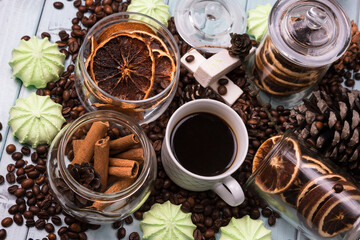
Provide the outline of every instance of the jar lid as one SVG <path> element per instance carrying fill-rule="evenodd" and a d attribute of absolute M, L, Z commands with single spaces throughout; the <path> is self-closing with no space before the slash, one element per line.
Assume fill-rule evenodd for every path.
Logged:
<path fill-rule="evenodd" d="M 303 1 L 293 0 L 278 0 L 275 4 L 271 12 L 269 22 L 269 34 L 274 44 L 282 54 L 290 60 L 300 65 L 314 67 L 327 65 L 332 63 L 342 56 L 351 42 L 351 25 L 348 17 L 342 7 L 336 1 L 330 0 L 307 0 Z"/>

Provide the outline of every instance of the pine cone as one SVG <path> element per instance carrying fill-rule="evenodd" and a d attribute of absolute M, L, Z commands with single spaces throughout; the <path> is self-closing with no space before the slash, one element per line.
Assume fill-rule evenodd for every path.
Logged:
<path fill-rule="evenodd" d="M 310 143 L 324 155 L 353 174 L 356 179 L 360 181 L 360 156 L 359 152 L 360 114 L 360 92 L 357 90 L 349 90 L 340 86 L 340 92 L 335 97 L 331 97 L 322 91 L 315 91 L 309 100 L 304 100 L 304 105 L 295 106 L 290 116 L 290 124 L 285 127 L 294 127 L 299 137 L 304 139 Z"/>
<path fill-rule="evenodd" d="M 242 59 L 246 57 L 249 53 L 251 48 L 252 48 L 252 43 L 248 34 L 242 34 L 230 33 L 231 39 L 231 46 L 229 49 L 230 53 L 237 56 Z"/>

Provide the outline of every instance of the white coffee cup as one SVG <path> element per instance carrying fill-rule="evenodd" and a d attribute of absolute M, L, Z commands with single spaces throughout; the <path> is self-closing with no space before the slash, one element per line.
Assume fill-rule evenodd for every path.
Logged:
<path fill-rule="evenodd" d="M 238 182 L 231 176 L 242 164 L 246 156 L 248 149 L 248 134 L 245 125 L 239 115 L 230 107 L 218 101 L 207 99 L 202 99 L 200 100 L 195 100 L 185 104 L 175 111 L 175 112 L 171 117 L 167 125 L 165 136 L 162 147 L 161 156 L 163 166 L 167 174 L 174 183 L 185 189 L 193 191 L 201 191 L 212 190 L 218 194 L 225 202 L 232 206 L 240 205 L 244 200 L 244 194 L 242 189 Z M 203 176 L 195 174 L 186 169 L 178 162 L 173 153 L 170 144 L 171 135 L 174 128 L 181 119 L 194 113 L 198 113 L 203 112 L 210 113 L 219 117 L 225 121 L 232 128 L 237 144 L 237 152 L 234 160 L 229 169 L 219 175 L 213 176 Z"/>

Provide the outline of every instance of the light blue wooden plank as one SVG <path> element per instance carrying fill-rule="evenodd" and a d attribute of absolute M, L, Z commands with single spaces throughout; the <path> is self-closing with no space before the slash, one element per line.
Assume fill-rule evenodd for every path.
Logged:
<path fill-rule="evenodd" d="M 27 35 L 31 36 L 35 34 L 43 6 L 44 0 L 12 1 L 14 0 L 2 0 L 0 3 L 0 24 L 2 31 L 0 35 L 0 71 L 1 75 L 0 82 L 0 121 L 3 125 L 3 129 L 1 132 L 3 136 L 3 140 L 0 144 L 0 156 L 5 145 L 8 128 L 7 129 L 8 113 L 9 109 L 14 103 L 18 95 L 21 84 L 20 80 L 12 79 L 12 72 L 8 63 L 11 59 L 11 52 L 19 43 L 22 36 Z"/>
<path fill-rule="evenodd" d="M 357 24 L 358 23 L 359 17 L 360 5 L 360 1 L 358 0 L 341 0 L 337 2 L 344 8 L 344 9 L 349 17 L 350 20 L 354 20 Z"/>

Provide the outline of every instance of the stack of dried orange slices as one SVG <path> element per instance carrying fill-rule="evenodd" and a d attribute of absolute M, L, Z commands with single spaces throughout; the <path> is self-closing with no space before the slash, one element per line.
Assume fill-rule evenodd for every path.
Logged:
<path fill-rule="evenodd" d="M 124 100 L 144 100 L 157 94 L 167 87 L 171 82 L 174 77 L 176 69 L 175 63 L 166 45 L 162 39 L 158 37 L 154 31 L 144 24 L 132 22 L 122 22 L 113 25 L 103 31 L 97 39 L 92 36 L 90 53 L 85 64 L 91 77 L 97 86 L 112 96 Z"/>
<path fill-rule="evenodd" d="M 280 150 L 269 159 L 268 163 L 264 164 L 255 178 L 255 183 L 261 190 L 270 194 L 278 194 L 281 199 L 292 207 L 296 208 L 299 218 L 310 228 L 317 232 L 324 237 L 332 237 L 338 234 L 349 230 L 360 216 L 360 209 L 358 209 L 360 201 L 360 193 L 352 183 L 340 175 L 334 174 L 332 170 L 319 160 L 309 156 L 303 155 L 299 144 L 291 138 L 284 138 L 282 144 L 287 146 L 278 149 Z M 281 138 L 281 136 L 275 136 L 267 140 L 261 145 L 254 158 L 253 163 L 253 173 L 261 165 L 270 151 Z M 341 185 L 341 191 L 336 191 L 334 185 Z"/>

